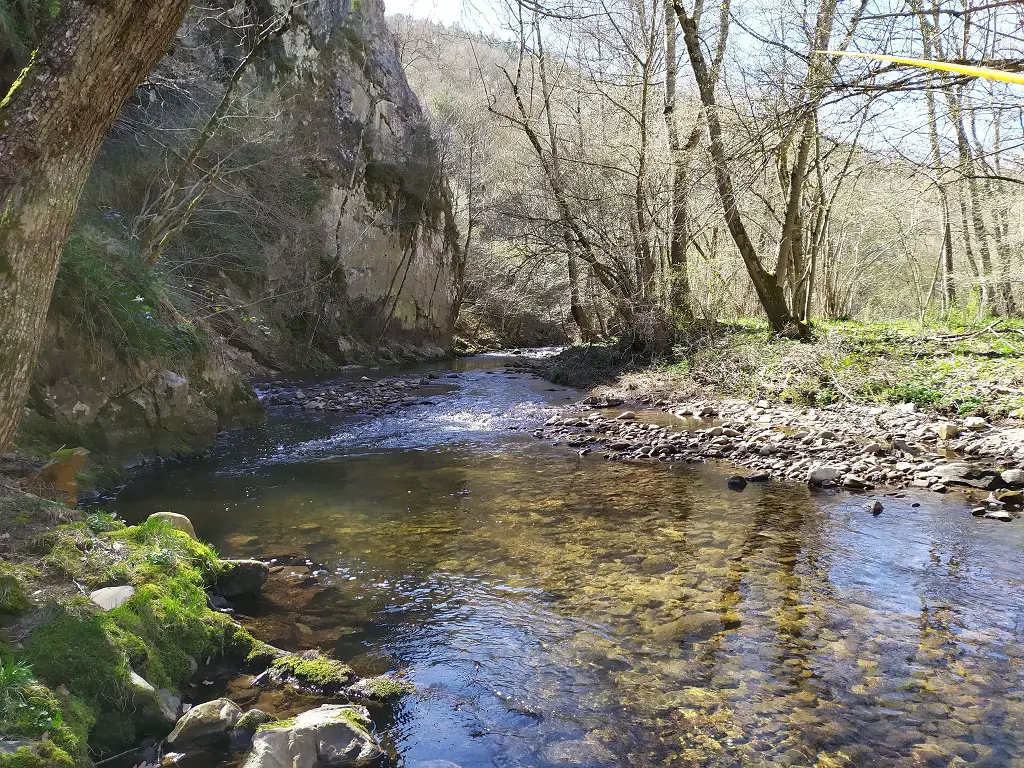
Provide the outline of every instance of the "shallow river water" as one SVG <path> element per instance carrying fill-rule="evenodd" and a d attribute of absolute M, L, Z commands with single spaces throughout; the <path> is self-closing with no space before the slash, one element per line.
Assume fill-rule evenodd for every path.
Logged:
<path fill-rule="evenodd" d="M 824 493 L 779 483 L 727 491 L 724 468 L 613 463 L 542 443 L 512 428 L 545 420 L 545 408 L 576 399 L 575 394 L 503 369 L 506 357 L 456 362 L 457 378 L 440 378 L 419 404 L 392 415 L 365 417 L 273 408 L 267 425 L 224 437 L 208 459 L 146 471 L 121 493 L 113 508 L 132 521 L 161 508 L 189 515 L 199 534 L 228 555 L 303 554 L 325 570 L 314 577 L 299 567 L 292 601 L 251 608 L 264 639 L 294 649 L 321 645 L 365 674 L 402 670 L 418 688 L 388 716 L 376 718 L 392 765 L 406 768 L 483 767 L 630 766 L 1024 766 L 1024 527 L 973 519 L 964 499 L 923 494 L 884 499 L 885 513 L 875 518 L 864 508 L 868 497 Z"/>

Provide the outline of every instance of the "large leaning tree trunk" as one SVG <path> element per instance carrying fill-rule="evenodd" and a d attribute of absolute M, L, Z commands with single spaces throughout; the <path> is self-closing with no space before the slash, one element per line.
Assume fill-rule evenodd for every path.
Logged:
<path fill-rule="evenodd" d="M 777 276 L 766 269 L 743 221 L 730 169 L 715 91 L 716 84 L 699 36 L 697 22 L 699 17 L 688 15 L 680 0 L 671 0 L 683 34 L 683 39 L 701 100 L 708 129 L 710 150 L 716 184 L 724 211 L 725 222 L 773 331 L 779 334 L 804 339 L 811 338 L 808 326 L 793 315 Z M 722 5 L 723 18 L 728 18 L 729 2 L 725 0 Z M 720 35 L 726 35 L 727 26 L 723 24 Z"/>
<path fill-rule="evenodd" d="M 0 454 L 8 448 L 17 428 L 44 326 L 62 249 L 77 208 L 79 197 L 101 143 L 124 101 L 168 49 L 188 7 L 189 0 L 67 0 L 61 15 L 0 106 L 0 379 Z"/>

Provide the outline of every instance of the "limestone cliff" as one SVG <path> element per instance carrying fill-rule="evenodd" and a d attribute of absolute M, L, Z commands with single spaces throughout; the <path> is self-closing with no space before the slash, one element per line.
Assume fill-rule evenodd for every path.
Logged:
<path fill-rule="evenodd" d="M 408 84 L 379 0 L 246 0 L 236 3 L 220 0 L 195 6 L 174 48 L 124 109 L 106 144 L 83 197 L 77 229 L 65 251 L 50 316 L 50 334 L 39 362 L 22 444 L 36 451 L 76 443 L 120 461 L 192 453 L 209 444 L 219 429 L 252 419 L 258 408 L 243 376 L 276 370 L 301 371 L 370 360 L 398 360 L 441 355 L 450 348 L 460 255 L 441 159 L 420 105 Z M 147 263 L 146 227 L 159 217 L 180 216 L 153 267 Z M 209 135 L 204 135 L 220 105 L 227 107 Z"/>

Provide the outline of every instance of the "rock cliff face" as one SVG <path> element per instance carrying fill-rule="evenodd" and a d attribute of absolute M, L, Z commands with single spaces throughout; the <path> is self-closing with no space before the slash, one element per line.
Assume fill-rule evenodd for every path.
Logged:
<path fill-rule="evenodd" d="M 416 96 L 409 87 L 392 37 L 386 26 L 382 0 L 320 0 L 293 6 L 288 0 L 270 0 L 275 14 L 291 13 L 292 22 L 275 51 L 278 72 L 287 71 L 283 92 L 298 89 L 289 114 L 298 145 L 305 147 L 307 167 L 314 170 L 319 193 L 314 238 L 323 244 L 318 257 L 339 270 L 337 292 L 325 314 L 339 324 L 339 351 L 342 357 L 360 356 L 358 349 L 389 343 L 405 344 L 406 355 L 419 346 L 429 355 L 449 346 L 454 322 L 453 301 L 459 258 L 449 199 L 436 146 Z"/>
<path fill-rule="evenodd" d="M 192 11 L 173 49 L 124 110 L 106 144 L 82 200 L 78 227 L 66 251 L 50 317 L 50 335 L 39 362 L 22 444 L 36 452 L 74 442 L 119 461 L 194 453 L 211 443 L 219 429 L 256 418 L 260 409 L 243 376 L 272 370 L 301 371 L 369 360 L 397 360 L 440 356 L 450 348 L 460 256 L 442 164 L 421 107 L 408 84 L 379 0 L 216 0 Z M 145 232 L 168 188 L 184 215 L 153 268 L 146 267 Z M 232 93 L 225 115 L 205 142 L 201 138 L 225 93 Z M 257 44 L 260 30 L 275 29 L 267 43 Z"/>
<path fill-rule="evenodd" d="M 349 362 L 370 357 L 437 355 L 450 346 L 454 322 L 453 301 L 460 260 L 449 198 L 438 151 L 416 96 L 409 87 L 379 0 L 315 0 L 298 4 L 285 0 L 253 0 L 224 8 L 225 17 L 239 30 L 289 17 L 288 29 L 267 48 L 245 79 L 259 96 L 245 106 L 268 126 L 269 136 L 256 136 L 254 142 L 304 197 L 302 207 L 258 244 L 264 271 L 255 285 L 232 274 L 218 285 L 232 305 L 261 294 L 261 313 L 288 327 L 277 339 L 228 311 L 218 313 L 226 339 L 270 367 L 302 367 L 308 363 L 295 339 L 336 361 Z M 239 34 L 199 20 L 182 39 L 181 53 L 164 65 L 168 74 L 197 70 L 223 77 L 235 63 L 231 55 L 239 49 Z M 247 193 L 270 208 L 290 197 L 289 192 L 249 179 Z"/>

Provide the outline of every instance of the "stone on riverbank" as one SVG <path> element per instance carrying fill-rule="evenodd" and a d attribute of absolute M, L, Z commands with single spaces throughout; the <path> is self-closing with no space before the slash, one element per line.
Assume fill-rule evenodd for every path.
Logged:
<path fill-rule="evenodd" d="M 996 520 L 1004 522 L 1010 522 L 1013 520 L 1013 516 L 1008 512 L 1004 510 L 992 510 L 983 515 L 984 519 Z"/>
<path fill-rule="evenodd" d="M 198 540 L 194 527 L 189 518 L 184 515 L 170 512 L 158 512 L 150 515 L 148 520 L 163 520 L 170 523 L 174 527 L 186 533 L 193 539 Z"/>
<path fill-rule="evenodd" d="M 110 611 L 123 605 L 135 595 L 135 587 L 126 585 L 127 586 L 118 586 L 108 587 L 93 591 L 89 596 L 90 600 L 104 611 Z"/>
<path fill-rule="evenodd" d="M 808 482 L 812 484 L 821 486 L 831 484 L 835 484 L 842 476 L 842 472 L 835 467 L 823 466 L 812 467 L 808 474 Z"/>
<path fill-rule="evenodd" d="M 227 699 L 217 699 L 196 706 L 182 716 L 166 741 L 177 749 L 227 740 L 230 732 L 242 717 L 242 712 L 238 705 Z"/>
<path fill-rule="evenodd" d="M 999 479 L 995 470 L 965 462 L 951 462 L 946 464 L 941 464 L 928 471 L 928 476 L 936 479 L 945 484 L 964 485 L 981 489 L 990 490 L 998 485 Z"/>
<path fill-rule="evenodd" d="M 1017 487 L 1024 486 L 1024 470 L 1016 469 L 1009 469 L 1002 472 L 1000 476 L 1002 481 L 1008 486 Z"/>
<path fill-rule="evenodd" d="M 224 597 L 236 597 L 254 594 L 262 588 L 268 579 L 270 572 L 269 566 L 262 561 L 250 559 L 229 559 L 219 561 L 215 588 L 217 593 Z"/>
<path fill-rule="evenodd" d="M 367 729 L 370 723 L 369 712 L 364 707 L 347 705 L 324 705 L 316 709 L 305 712 L 292 719 L 262 726 L 255 735 L 251 751 L 243 764 L 243 768 L 312 768 L 368 765 L 382 756 L 383 750 Z"/>

